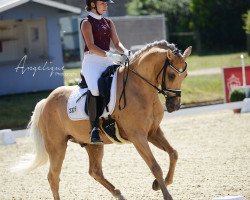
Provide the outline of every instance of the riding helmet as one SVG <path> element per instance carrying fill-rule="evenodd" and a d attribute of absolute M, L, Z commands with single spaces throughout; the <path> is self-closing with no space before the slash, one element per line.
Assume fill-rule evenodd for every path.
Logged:
<path fill-rule="evenodd" d="M 101 1 L 109 3 L 115 3 L 111 0 L 94 0 L 94 2 L 97 1 Z M 86 5 L 90 6 L 91 0 L 86 0 Z"/>

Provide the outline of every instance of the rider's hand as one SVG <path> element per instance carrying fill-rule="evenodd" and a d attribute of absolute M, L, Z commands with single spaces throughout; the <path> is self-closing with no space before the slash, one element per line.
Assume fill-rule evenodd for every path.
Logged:
<path fill-rule="evenodd" d="M 114 54 L 110 52 L 106 52 L 106 55 L 109 60 L 115 63 L 120 64 L 122 64 L 126 61 L 125 60 L 123 56 L 118 54 Z"/>
<path fill-rule="evenodd" d="M 124 50 L 124 56 L 125 54 L 128 58 L 132 57 L 133 54 L 131 50 L 125 49 Z"/>

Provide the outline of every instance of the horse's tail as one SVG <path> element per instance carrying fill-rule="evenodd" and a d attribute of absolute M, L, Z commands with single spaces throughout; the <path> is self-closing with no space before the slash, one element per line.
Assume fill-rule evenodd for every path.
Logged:
<path fill-rule="evenodd" d="M 15 171 L 21 171 L 27 173 L 37 168 L 38 167 L 43 165 L 47 163 L 48 159 L 48 154 L 45 148 L 44 141 L 40 130 L 38 125 L 41 113 L 44 106 L 46 102 L 46 99 L 44 99 L 37 103 L 37 104 L 27 128 L 28 128 L 30 132 L 30 136 L 32 137 L 34 142 L 35 150 L 34 154 L 25 156 L 25 160 L 20 162 L 20 163 L 12 169 Z"/>

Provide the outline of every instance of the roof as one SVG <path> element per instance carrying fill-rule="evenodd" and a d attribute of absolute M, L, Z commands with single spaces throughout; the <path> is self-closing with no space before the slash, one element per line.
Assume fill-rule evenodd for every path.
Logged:
<path fill-rule="evenodd" d="M 40 4 L 51 7 L 61 10 L 63 10 L 74 13 L 79 14 L 81 13 L 81 9 L 77 7 L 72 6 L 65 4 L 50 0 L 0 0 L 0 13 L 16 7 L 23 4 L 30 2 L 34 2 Z"/>

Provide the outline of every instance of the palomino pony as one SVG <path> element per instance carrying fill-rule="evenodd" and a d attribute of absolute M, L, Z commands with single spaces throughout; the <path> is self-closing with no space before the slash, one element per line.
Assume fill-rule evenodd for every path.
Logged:
<path fill-rule="evenodd" d="M 165 200 L 173 200 L 166 187 L 173 182 L 173 177 L 178 156 L 177 151 L 172 148 L 165 137 L 163 132 L 159 125 L 163 117 L 164 110 L 159 98 L 158 92 L 163 93 L 166 98 L 166 105 L 168 112 L 172 112 L 180 108 L 180 101 L 181 85 L 187 74 L 187 66 L 185 60 L 191 53 L 191 47 L 188 47 L 182 55 L 175 45 L 164 41 L 158 41 L 148 45 L 136 53 L 131 60 L 129 68 L 120 68 L 117 77 L 117 103 L 123 88 L 123 76 L 128 70 L 130 71 L 127 82 L 126 91 L 127 106 L 121 110 L 117 104 L 111 118 L 116 120 L 121 137 L 131 142 L 144 160 L 150 169 L 155 178 L 152 186 L 155 191 L 161 189 Z M 71 121 L 67 114 L 67 101 L 74 87 L 70 86 L 64 86 L 56 89 L 45 99 L 41 100 L 36 106 L 29 125 L 34 138 L 36 149 L 36 157 L 28 171 L 30 171 L 46 163 L 49 158 L 50 166 L 48 176 L 48 180 L 55 200 L 59 200 L 59 178 L 68 140 L 71 139 L 80 144 L 85 144 L 85 148 L 89 156 L 89 174 L 96 180 L 112 193 L 113 196 L 119 199 L 124 199 L 120 191 L 105 178 L 102 171 L 102 160 L 104 152 L 104 145 L 94 145 L 90 144 L 90 124 L 88 120 Z M 169 154 L 170 162 L 168 173 L 165 179 L 163 179 L 163 172 L 154 157 L 150 149 L 148 142 L 150 142 L 156 146 Z M 103 132 L 99 135 L 105 144 L 112 143 Z M 161 89 L 157 86 L 161 85 Z"/>

